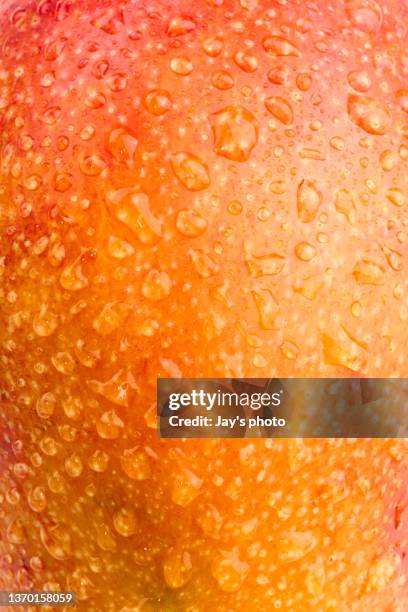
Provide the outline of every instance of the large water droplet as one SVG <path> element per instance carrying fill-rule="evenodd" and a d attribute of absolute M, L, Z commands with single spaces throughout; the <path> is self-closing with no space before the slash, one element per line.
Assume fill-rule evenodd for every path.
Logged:
<path fill-rule="evenodd" d="M 198 213 L 193 209 L 183 209 L 178 213 L 176 223 L 177 228 L 183 236 L 192 237 L 197 237 L 204 233 L 207 227 L 207 221 Z"/>
<path fill-rule="evenodd" d="M 134 480 L 143 480 L 148 479 L 151 475 L 151 468 L 149 459 L 143 450 L 136 447 L 135 448 L 124 450 L 121 456 L 120 460 L 122 468 L 128 477 Z"/>
<path fill-rule="evenodd" d="M 348 112 L 351 119 L 354 123 L 368 133 L 374 135 L 382 135 L 386 133 L 390 127 L 391 123 L 391 116 L 387 108 L 383 103 L 376 99 L 368 96 L 349 95 L 348 100 Z"/>
<path fill-rule="evenodd" d="M 144 105 L 147 110 L 153 115 L 160 116 L 164 114 L 169 111 L 172 105 L 170 94 L 165 90 L 152 90 L 145 95 L 144 101 Z"/>
<path fill-rule="evenodd" d="M 361 31 L 369 33 L 379 31 L 382 25 L 383 16 L 381 8 L 378 3 L 373 0 L 347 0 L 346 5 L 346 10 L 349 17 L 353 24 Z"/>
<path fill-rule="evenodd" d="M 55 559 L 59 561 L 64 561 L 72 555 L 72 548 L 71 537 L 67 527 L 61 523 L 57 523 L 48 527 L 40 526 L 40 537 L 43 544 L 48 553 Z"/>
<path fill-rule="evenodd" d="M 277 253 L 269 253 L 262 255 L 254 255 L 247 249 L 245 256 L 245 262 L 248 268 L 250 275 L 254 278 L 258 278 L 262 276 L 275 275 L 279 274 L 283 269 L 285 262 L 285 258 Z"/>
<path fill-rule="evenodd" d="M 273 96 L 265 98 L 265 105 L 268 111 L 276 118 L 284 124 L 287 125 L 291 124 L 293 121 L 293 111 L 291 105 L 287 101 L 280 97 Z"/>
<path fill-rule="evenodd" d="M 170 21 L 168 25 L 167 31 L 167 35 L 171 37 L 175 37 L 183 35 L 193 31 L 197 27 L 194 21 L 191 17 L 185 16 L 174 16 Z"/>
<path fill-rule="evenodd" d="M 350 223 L 355 223 L 355 207 L 354 200 L 353 196 L 351 192 L 345 189 L 341 189 L 336 193 L 335 198 L 335 207 L 338 212 L 346 216 L 346 217 Z"/>
<path fill-rule="evenodd" d="M 124 240 L 116 236 L 110 236 L 107 243 L 108 252 L 110 256 L 116 259 L 124 259 L 134 254 L 135 250 L 131 244 Z"/>
<path fill-rule="evenodd" d="M 83 273 L 81 260 L 84 254 L 84 251 L 75 259 L 73 263 L 66 267 L 63 271 L 60 276 L 60 283 L 63 288 L 69 291 L 78 291 L 83 289 L 88 286 L 89 282 Z"/>
<path fill-rule="evenodd" d="M 39 314 L 34 315 L 33 322 L 33 329 L 36 334 L 41 337 L 48 337 L 54 333 L 58 326 L 58 316 L 50 312 L 47 305 L 42 305 Z"/>
<path fill-rule="evenodd" d="M 258 123 L 255 117 L 250 111 L 239 105 L 233 105 L 224 108 L 211 116 L 211 123 L 215 141 L 215 151 L 217 154 L 233 161 L 243 162 L 248 160 L 253 149 L 258 141 L 258 134 L 259 128 Z"/>
<path fill-rule="evenodd" d="M 138 142 L 137 138 L 128 130 L 122 127 L 118 127 L 110 132 L 107 145 L 107 149 L 116 160 L 121 163 L 126 163 L 128 166 L 133 164 Z"/>
<path fill-rule="evenodd" d="M 231 551 L 223 551 L 215 557 L 211 567 L 212 574 L 217 582 L 221 590 L 228 593 L 238 592 L 249 570 L 249 566 L 247 563 L 240 560 L 237 550 L 233 550 Z"/>
<path fill-rule="evenodd" d="M 238 51 L 234 56 L 234 61 L 244 72 L 251 73 L 256 71 L 258 66 L 258 62 L 256 57 L 247 53 L 243 51 Z"/>
<path fill-rule="evenodd" d="M 87 381 L 88 387 L 94 392 L 104 397 L 110 401 L 120 406 L 128 406 L 128 383 L 124 375 L 123 370 L 119 370 L 112 378 L 105 382 L 101 382 L 96 380 L 91 380 Z"/>
<path fill-rule="evenodd" d="M 322 202 L 322 195 L 313 182 L 309 180 L 304 180 L 298 185 L 297 196 L 297 206 L 299 219 L 305 224 L 314 220 L 317 214 L 319 208 Z"/>
<path fill-rule="evenodd" d="M 174 174 L 187 189 L 191 191 L 199 191 L 207 188 L 210 184 L 210 180 L 208 168 L 198 157 L 190 153 L 184 152 L 179 152 L 171 156 L 171 163 Z"/>
<path fill-rule="evenodd" d="M 118 534 L 125 537 L 129 537 L 135 533 L 137 524 L 136 515 L 134 511 L 131 508 L 123 507 L 114 514 L 113 519 L 113 523 L 114 527 Z"/>
<path fill-rule="evenodd" d="M 200 249 L 191 252 L 191 257 L 193 265 L 198 274 L 203 278 L 208 278 L 214 275 L 218 272 L 219 268 L 218 264 L 204 251 Z"/>
<path fill-rule="evenodd" d="M 285 57 L 292 56 L 296 57 L 300 56 L 300 52 L 298 48 L 291 42 L 283 37 L 277 36 L 268 36 L 263 41 L 263 46 L 266 52 L 273 57 Z"/>
<path fill-rule="evenodd" d="M 187 583 L 191 574 L 192 564 L 190 554 L 182 549 L 172 549 L 165 558 L 163 564 L 163 572 L 166 583 L 170 588 L 179 589 Z"/>
<path fill-rule="evenodd" d="M 220 90 L 228 90 L 234 86 L 234 79 L 232 75 L 228 72 L 224 70 L 220 70 L 213 73 L 211 78 L 211 82 L 213 86 Z"/>
<path fill-rule="evenodd" d="M 150 200 L 146 193 L 136 191 L 130 188 L 124 188 L 117 191 L 108 193 L 107 200 L 108 206 L 118 220 L 125 224 L 143 244 L 154 244 L 161 236 L 161 222 L 153 214 L 150 207 Z"/>
<path fill-rule="evenodd" d="M 353 271 L 353 275 L 357 283 L 361 284 L 380 285 L 384 284 L 384 274 L 385 270 L 381 265 L 374 261 L 367 259 L 360 259 L 355 266 Z"/>
<path fill-rule="evenodd" d="M 55 395 L 51 392 L 47 392 L 42 395 L 38 400 L 36 406 L 36 410 L 38 415 L 42 418 L 47 419 L 51 417 L 54 412 L 56 404 L 56 400 Z"/>
<path fill-rule="evenodd" d="M 278 305 L 272 293 L 269 289 L 264 288 L 251 292 L 257 309 L 258 310 L 259 324 L 262 329 L 270 330 L 275 328 L 275 321 L 278 311 Z"/>

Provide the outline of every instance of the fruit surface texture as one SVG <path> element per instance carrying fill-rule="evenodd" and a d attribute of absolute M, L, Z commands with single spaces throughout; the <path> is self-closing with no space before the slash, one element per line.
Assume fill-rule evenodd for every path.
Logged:
<path fill-rule="evenodd" d="M 156 377 L 407 377 L 408 309 L 408 6 L 405 0 L 148 0 L 0 0 L 0 590 L 75 591 L 78 610 L 92 612 L 227 612 L 250 611 L 403 612 L 408 609 L 407 447 L 404 440 L 313 439 L 161 440 L 156 433 Z"/>

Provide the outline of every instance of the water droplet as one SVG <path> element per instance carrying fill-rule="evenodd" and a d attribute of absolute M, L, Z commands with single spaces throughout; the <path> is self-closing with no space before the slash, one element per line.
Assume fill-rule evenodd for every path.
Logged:
<path fill-rule="evenodd" d="M 351 192 L 345 189 L 341 189 L 336 193 L 335 198 L 335 207 L 338 212 L 346 216 L 346 217 L 352 225 L 355 221 L 355 205 L 353 196 Z"/>
<path fill-rule="evenodd" d="M 171 37 L 175 37 L 186 34 L 196 29 L 196 25 L 192 18 L 187 16 L 174 16 L 170 21 L 167 30 L 167 35 Z"/>
<path fill-rule="evenodd" d="M 80 169 L 84 175 L 91 177 L 99 176 L 102 172 L 107 166 L 104 160 L 100 156 L 96 154 L 91 155 L 80 158 L 79 165 Z"/>
<path fill-rule="evenodd" d="M 121 163 L 125 163 L 130 166 L 134 163 L 135 154 L 138 144 L 138 140 L 133 134 L 123 127 L 119 127 L 110 132 L 107 145 L 107 149 L 116 160 Z"/>
<path fill-rule="evenodd" d="M 170 69 L 176 74 L 182 76 L 186 76 L 191 73 L 193 69 L 193 65 L 191 61 L 185 57 L 179 56 L 171 59 L 170 64 Z"/>
<path fill-rule="evenodd" d="M 33 329 L 36 334 L 41 337 L 47 337 L 53 334 L 58 326 L 58 316 L 49 311 L 48 305 L 42 305 L 39 314 L 34 315 L 33 322 Z"/>
<path fill-rule="evenodd" d="M 142 293 L 145 298 L 149 300 L 156 301 L 162 300 L 170 295 L 172 285 L 170 277 L 166 272 L 155 269 L 151 269 L 148 273 L 143 282 L 142 287 Z"/>
<path fill-rule="evenodd" d="M 42 543 L 49 554 L 55 559 L 59 561 L 64 561 L 72 555 L 72 548 L 71 537 L 67 527 L 61 523 L 56 523 L 48 527 L 42 526 L 40 528 L 40 536 Z"/>
<path fill-rule="evenodd" d="M 207 221 L 198 213 L 192 209 L 183 209 L 178 213 L 176 223 L 177 228 L 183 236 L 192 237 L 197 237 L 203 234 L 207 227 Z"/>
<path fill-rule="evenodd" d="M 382 169 L 387 172 L 393 170 L 398 161 L 398 158 L 397 153 L 393 153 L 395 152 L 388 150 L 386 150 L 381 153 L 380 158 L 380 164 Z"/>
<path fill-rule="evenodd" d="M 316 250 L 314 246 L 309 243 L 305 241 L 302 241 L 295 246 L 295 253 L 298 258 L 302 261 L 307 262 L 314 258 L 316 254 Z"/>
<path fill-rule="evenodd" d="M 258 132 L 259 128 L 258 123 L 255 117 L 250 111 L 239 105 L 235 105 L 226 107 L 211 116 L 211 123 L 215 141 L 214 146 L 217 154 L 233 161 L 243 162 L 248 160 L 253 149 L 258 141 Z"/>
<path fill-rule="evenodd" d="M 319 208 L 322 202 L 322 195 L 313 182 L 308 180 L 304 180 L 298 185 L 297 196 L 297 209 L 300 220 L 304 223 L 308 223 L 314 220 L 317 214 Z"/>
<path fill-rule="evenodd" d="M 24 188 L 28 190 L 29 191 L 35 191 L 40 187 L 42 183 L 42 179 L 40 176 L 36 175 L 31 175 L 24 180 Z"/>
<path fill-rule="evenodd" d="M 210 36 L 204 40 L 202 44 L 204 52 L 211 57 L 216 57 L 222 53 L 224 46 L 224 44 L 221 38 L 215 36 Z"/>
<path fill-rule="evenodd" d="M 291 74 L 290 69 L 286 66 L 278 66 L 271 69 L 268 73 L 268 80 L 274 84 L 281 85 L 288 85 Z"/>
<path fill-rule="evenodd" d="M 19 544 L 23 544 L 26 540 L 26 533 L 25 528 L 23 522 L 21 518 L 18 517 L 12 520 L 8 526 L 6 534 L 7 539 L 10 543 L 18 545 Z"/>
<path fill-rule="evenodd" d="M 382 285 L 384 282 L 384 268 L 379 264 L 374 261 L 367 259 L 360 259 L 355 266 L 353 271 L 353 275 L 357 283 L 359 284 Z"/>
<path fill-rule="evenodd" d="M 117 308 L 115 303 L 110 303 L 105 305 L 95 318 L 93 319 L 92 324 L 93 329 L 101 336 L 107 336 L 120 327 L 123 321 L 121 314 L 124 314 L 119 311 L 125 309 L 118 307 Z"/>
<path fill-rule="evenodd" d="M 391 123 L 391 116 L 386 106 L 378 100 L 367 96 L 349 95 L 347 108 L 351 120 L 358 126 L 368 133 L 374 135 L 382 135 L 386 133 L 390 127 Z"/>
<path fill-rule="evenodd" d="M 63 374 L 68 375 L 72 374 L 75 368 L 75 362 L 70 353 L 62 351 L 55 354 L 51 356 L 51 361 L 57 371 Z"/>
<path fill-rule="evenodd" d="M 170 94 L 165 90 L 159 89 L 161 90 L 153 90 L 147 93 L 144 99 L 144 105 L 147 110 L 153 115 L 160 116 L 164 114 L 170 110 L 172 105 Z"/>
<path fill-rule="evenodd" d="M 64 245 L 60 242 L 55 242 L 50 248 L 48 253 L 47 258 L 50 264 L 54 267 L 59 267 L 65 259 L 65 249 Z"/>
<path fill-rule="evenodd" d="M 52 107 L 48 107 L 45 111 L 39 118 L 39 120 L 46 124 L 50 126 L 55 124 L 56 123 L 57 123 L 61 116 L 62 112 L 60 107 L 58 106 L 54 106 Z"/>
<path fill-rule="evenodd" d="M 75 259 L 73 263 L 66 267 L 61 274 L 60 279 L 60 283 L 63 288 L 69 291 L 78 291 L 83 289 L 88 286 L 89 282 L 87 278 L 83 275 L 81 260 L 84 254 L 84 251 Z"/>
<path fill-rule="evenodd" d="M 298 355 L 299 351 L 299 350 L 298 346 L 294 343 L 290 341 L 285 341 L 281 344 L 280 348 L 283 354 L 289 359 L 296 359 Z"/>
<path fill-rule="evenodd" d="M 237 200 L 231 200 L 228 204 L 228 205 L 227 209 L 230 214 L 235 215 L 239 215 L 242 211 L 243 208 L 241 203 Z"/>
<path fill-rule="evenodd" d="M 108 206 L 118 220 L 125 224 L 143 244 L 154 244 L 161 236 L 161 222 L 153 214 L 150 207 L 150 200 L 146 193 L 136 191 L 130 188 L 124 188 L 117 191 L 109 193 L 107 199 Z"/>
<path fill-rule="evenodd" d="M 277 36 L 268 36 L 263 41 L 263 46 L 265 50 L 270 56 L 275 57 L 289 57 L 287 56 L 299 57 L 300 53 L 299 49 L 291 42 L 283 37 Z"/>
<path fill-rule="evenodd" d="M 263 288 L 252 292 L 252 294 L 258 313 L 260 328 L 267 330 L 275 329 L 274 321 L 278 312 L 278 305 L 272 293 L 269 289 Z"/>
<path fill-rule="evenodd" d="M 128 82 L 128 75 L 125 73 L 117 73 L 113 75 L 108 79 L 108 81 L 109 87 L 112 92 L 120 92 L 127 88 Z"/>
<path fill-rule="evenodd" d="M 238 51 L 234 56 L 234 60 L 238 67 L 244 71 L 244 72 L 251 73 L 256 71 L 258 66 L 258 62 L 256 57 L 248 54 L 242 51 Z"/>
<path fill-rule="evenodd" d="M 34 486 L 29 492 L 27 498 L 28 503 L 31 509 L 35 512 L 40 512 L 44 511 L 47 505 L 47 500 L 45 491 L 44 487 L 40 486 Z"/>
<path fill-rule="evenodd" d="M 173 483 L 171 497 L 173 502 L 178 505 L 184 507 L 188 505 L 200 494 L 203 483 L 203 480 L 190 470 L 185 468 L 181 473 L 178 474 Z"/>
<path fill-rule="evenodd" d="M 304 557 L 317 546 L 318 541 L 312 532 L 308 531 L 303 532 L 295 531 L 291 531 L 282 535 L 279 542 L 278 553 L 279 558 L 284 562 L 294 562 Z"/>
<path fill-rule="evenodd" d="M 116 549 L 116 542 L 114 536 L 109 528 L 106 524 L 102 523 L 97 526 L 97 533 L 96 540 L 99 547 L 103 550 L 108 552 Z"/>
<path fill-rule="evenodd" d="M 367 71 L 359 70 L 349 72 L 348 77 L 348 82 L 351 87 L 358 92 L 363 93 L 367 91 L 371 86 L 371 81 L 369 73 Z"/>
<path fill-rule="evenodd" d="M 88 387 L 94 392 L 104 397 L 108 400 L 120 406 L 128 406 L 128 383 L 121 370 L 120 370 L 110 378 L 107 382 L 103 382 L 92 380 L 87 381 Z M 106 418 L 114 417 L 115 413 L 106 413 L 107 417 Z M 108 421 L 105 419 L 103 423 Z"/>
<path fill-rule="evenodd" d="M 110 236 L 107 243 L 108 252 L 110 256 L 116 259 L 124 259 L 134 254 L 135 250 L 131 244 L 124 240 L 116 236 Z"/>
<path fill-rule="evenodd" d="M 130 537 L 135 533 L 137 524 L 136 516 L 134 511 L 129 508 L 123 507 L 114 514 L 113 519 L 113 524 L 115 529 L 118 534 L 124 537 Z"/>
<path fill-rule="evenodd" d="M 308 73 L 302 72 L 297 75 L 296 80 L 297 87 L 302 91 L 308 91 L 310 88 L 312 84 L 312 79 L 310 74 Z"/>
<path fill-rule="evenodd" d="M 163 572 L 166 583 L 170 588 L 179 589 L 187 583 L 191 575 L 192 563 L 190 554 L 182 549 L 172 549 L 166 556 L 163 563 Z"/>
<path fill-rule="evenodd" d="M 198 157 L 190 153 L 184 152 L 179 152 L 171 156 L 171 163 L 174 174 L 187 189 L 191 191 L 199 191 L 207 188 L 210 184 L 210 180 L 208 168 Z"/>
<path fill-rule="evenodd" d="M 228 593 L 238 592 L 249 570 L 249 566 L 247 563 L 240 560 L 237 550 L 232 551 L 223 551 L 215 557 L 211 567 L 212 574 L 217 582 L 221 590 Z"/>
<path fill-rule="evenodd" d="M 124 423 L 113 409 L 102 414 L 102 415 L 96 424 L 96 429 L 99 436 L 103 439 L 110 440 L 117 439 L 121 434 L 124 427 Z M 108 400 L 115 401 L 115 399 L 111 399 L 111 393 L 107 395 L 103 394 Z M 93 383 L 96 381 L 88 381 L 88 385 L 92 390 L 96 390 L 89 383 Z M 123 402 L 122 397 L 119 401 Z M 117 398 L 116 394 L 113 398 Z M 118 404 L 118 401 L 114 402 Z"/>
<path fill-rule="evenodd" d="M 258 278 L 264 276 L 279 274 L 283 269 L 285 262 L 285 258 L 277 253 L 269 253 L 257 256 L 252 254 L 247 250 L 245 257 L 245 262 L 250 274 L 254 278 Z"/>
<path fill-rule="evenodd" d="M 83 466 L 82 461 L 78 454 L 74 453 L 65 459 L 64 465 L 66 473 L 72 478 L 76 478 L 80 476 L 83 470 Z"/>
<path fill-rule="evenodd" d="M 198 274 L 203 278 L 208 278 L 218 273 L 219 269 L 218 264 L 204 251 L 200 249 L 191 252 L 191 257 L 193 265 Z"/>
<path fill-rule="evenodd" d="M 211 78 L 211 82 L 213 86 L 220 90 L 228 90 L 234 86 L 234 79 L 232 75 L 228 72 L 224 70 L 220 70 L 213 73 Z"/>
<path fill-rule="evenodd" d="M 103 79 L 104 77 L 107 73 L 109 69 L 109 62 L 106 60 L 99 60 L 93 67 L 92 72 L 93 76 L 99 80 Z"/>
<path fill-rule="evenodd" d="M 292 108 L 288 102 L 280 97 L 273 96 L 265 98 L 265 105 L 268 111 L 276 118 L 284 124 L 287 125 L 291 124 L 293 121 L 293 112 Z"/>
<path fill-rule="evenodd" d="M 106 102 L 106 96 L 102 93 L 98 91 L 94 90 L 91 90 L 85 100 L 85 103 L 88 108 L 94 109 L 98 109 L 102 107 Z"/>
<path fill-rule="evenodd" d="M 330 146 L 334 149 L 338 151 L 342 151 L 344 148 L 344 140 L 340 137 L 336 136 L 330 139 Z"/>
<path fill-rule="evenodd" d="M 395 188 L 390 188 L 392 189 L 388 189 L 386 194 L 389 201 L 396 206 L 400 207 L 404 205 L 405 203 L 405 196 L 401 189 Z"/>
<path fill-rule="evenodd" d="M 144 480 L 150 478 L 151 474 L 151 468 L 149 459 L 144 451 L 135 447 L 135 448 L 124 450 L 121 456 L 120 460 L 122 468 L 128 477 L 134 480 Z"/>
<path fill-rule="evenodd" d="M 46 419 L 50 418 L 53 414 L 55 409 L 56 404 L 56 400 L 55 395 L 51 392 L 47 392 L 42 395 L 38 400 L 36 406 L 36 410 L 38 415 L 42 418 Z"/>
<path fill-rule="evenodd" d="M 54 189 L 58 192 L 63 193 L 70 189 L 72 185 L 72 181 L 73 177 L 72 174 L 68 173 L 60 173 L 55 175 L 54 180 Z"/>
<path fill-rule="evenodd" d="M 382 250 L 390 267 L 395 271 L 401 271 L 403 267 L 403 258 L 401 254 L 383 245 Z"/>
<path fill-rule="evenodd" d="M 88 466 L 94 471 L 98 473 L 103 473 L 107 468 L 109 461 L 109 455 L 105 452 L 97 448 L 88 460 Z"/>
<path fill-rule="evenodd" d="M 404 112 L 408 113 L 408 90 L 399 90 L 396 95 L 397 96 L 397 100 L 401 108 Z"/>
<path fill-rule="evenodd" d="M 373 0 L 347 0 L 346 5 L 346 10 L 349 17 L 354 26 L 356 26 L 361 31 L 369 33 L 379 31 L 382 25 L 383 16 L 382 11 L 378 3 Z"/>

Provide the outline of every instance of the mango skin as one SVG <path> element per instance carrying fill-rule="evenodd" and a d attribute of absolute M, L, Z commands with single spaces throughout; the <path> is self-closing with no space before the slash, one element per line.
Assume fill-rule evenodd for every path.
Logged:
<path fill-rule="evenodd" d="M 75 590 L 79 610 L 100 611 L 308 610 L 404 610 L 407 606 L 407 462 L 405 441 L 371 440 L 245 440 L 159 441 L 155 428 L 155 386 L 157 376 L 216 377 L 227 376 L 406 376 L 406 298 L 407 98 L 406 7 L 400 2 L 377 3 L 366 0 L 306 3 L 205 0 L 166 2 L 1 2 L 0 6 L 0 270 L 1 274 L 0 369 L 0 588 L 14 590 Z"/>

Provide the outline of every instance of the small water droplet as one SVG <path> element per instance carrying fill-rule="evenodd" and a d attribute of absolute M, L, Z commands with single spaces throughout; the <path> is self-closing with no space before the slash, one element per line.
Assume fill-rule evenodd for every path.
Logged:
<path fill-rule="evenodd" d="M 57 328 L 59 319 L 57 315 L 50 312 L 47 305 L 42 305 L 39 314 L 34 315 L 33 322 L 33 329 L 36 334 L 40 337 L 47 337 L 53 334 Z"/>
<path fill-rule="evenodd" d="M 302 261 L 307 262 L 313 259 L 316 254 L 316 250 L 314 246 L 309 243 L 305 241 L 302 241 L 295 246 L 295 253 L 298 258 Z"/>
<path fill-rule="evenodd" d="M 202 44 L 204 52 L 211 57 L 216 57 L 222 53 L 224 46 L 224 44 L 221 38 L 216 36 L 212 36 L 205 38 Z"/>
<path fill-rule="evenodd" d="M 394 205 L 400 207 L 404 205 L 406 200 L 403 191 L 397 188 L 390 188 L 392 189 L 388 189 L 386 194 L 389 201 Z"/>

